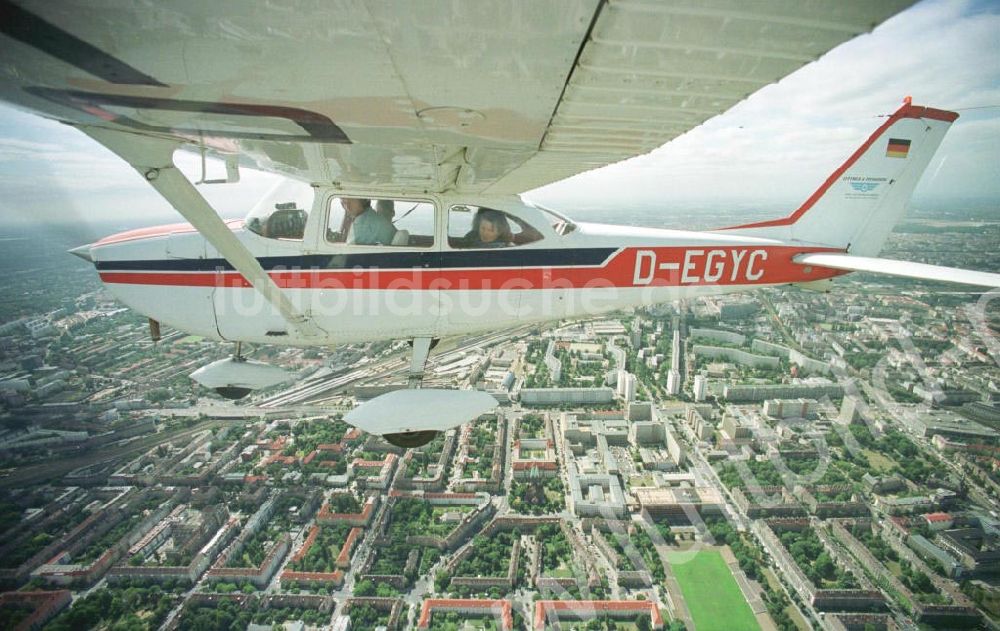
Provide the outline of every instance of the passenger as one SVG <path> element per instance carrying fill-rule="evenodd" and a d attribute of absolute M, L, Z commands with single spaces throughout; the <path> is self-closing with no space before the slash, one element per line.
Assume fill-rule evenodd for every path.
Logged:
<path fill-rule="evenodd" d="M 477 248 L 496 248 L 509 247 L 513 241 L 513 236 L 506 215 L 499 211 L 481 207 L 474 221 L 478 231 L 470 247 Z"/>
<path fill-rule="evenodd" d="M 456 245 L 456 247 L 472 248 L 485 247 L 507 247 L 513 245 L 521 245 L 534 242 L 543 238 L 541 233 L 530 225 L 515 216 L 493 209 L 482 207 L 477 212 L 472 221 L 472 228 L 459 242 L 465 245 Z M 506 228 L 507 239 L 501 241 L 502 245 L 482 245 L 479 229 L 480 223 L 483 217 L 491 214 L 498 215 Z M 515 234 L 510 227 L 511 220 L 521 229 Z"/>
<path fill-rule="evenodd" d="M 378 200 L 375 205 L 375 212 L 382 216 L 388 221 L 392 223 L 395 217 L 395 213 L 394 202 L 391 200 Z"/>
<path fill-rule="evenodd" d="M 391 245 L 395 230 L 391 223 L 373 209 L 369 199 L 359 198 L 342 198 L 341 203 L 345 211 L 346 236 L 346 243 L 358 245 Z M 342 235 L 345 226 L 342 225 Z"/>

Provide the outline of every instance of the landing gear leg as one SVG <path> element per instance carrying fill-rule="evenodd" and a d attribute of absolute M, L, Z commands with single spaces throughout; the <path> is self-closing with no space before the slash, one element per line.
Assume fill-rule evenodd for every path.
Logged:
<path fill-rule="evenodd" d="M 218 394 L 227 399 L 234 400 L 239 400 L 244 398 L 252 392 L 252 388 L 229 385 L 214 388 Z M 238 341 L 235 344 L 235 350 L 232 357 L 233 363 L 242 363 L 246 361 L 242 354 L 242 342 Z"/>
<path fill-rule="evenodd" d="M 439 340 L 426 337 L 421 338 L 414 338 L 411 343 L 413 351 L 407 375 L 408 388 L 417 389 L 421 387 L 426 363 L 430 350 L 436 346 Z M 415 431 L 398 433 L 384 434 L 383 438 L 389 443 L 402 448 L 410 448 L 422 446 L 433 440 L 440 433 L 437 431 Z"/>
<path fill-rule="evenodd" d="M 428 358 L 430 350 L 437 344 L 438 340 L 425 337 L 423 338 L 414 338 L 411 343 L 413 349 L 410 366 L 408 372 L 408 388 L 419 388 L 422 383 L 426 362 Z"/>

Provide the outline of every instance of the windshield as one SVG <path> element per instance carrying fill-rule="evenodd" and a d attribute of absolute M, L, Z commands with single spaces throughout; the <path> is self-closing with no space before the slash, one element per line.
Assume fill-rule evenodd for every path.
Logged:
<path fill-rule="evenodd" d="M 572 220 L 559 212 L 544 206 L 535 202 L 530 202 L 530 205 L 542 212 L 546 216 L 555 232 L 560 235 L 565 235 L 575 230 L 576 226 Z"/>
<path fill-rule="evenodd" d="M 271 191 L 262 198 L 246 217 L 245 226 L 249 230 L 265 238 L 299 240 L 303 238 L 308 214 L 313 205 L 314 191 L 310 185 L 296 180 L 284 180 L 276 185 Z"/>

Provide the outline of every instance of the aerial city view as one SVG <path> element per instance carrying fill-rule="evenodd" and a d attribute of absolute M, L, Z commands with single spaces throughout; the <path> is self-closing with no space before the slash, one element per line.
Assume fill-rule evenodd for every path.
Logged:
<path fill-rule="evenodd" d="M 551 2 L 103 3 L 14 0 L 0 5 L 0 630 L 501 631 L 886 631 L 1000 628 L 1000 129 L 1000 5 L 970 0 L 691 3 L 650 0 L 555 0 Z"/>
<path fill-rule="evenodd" d="M 404 385 L 408 346 L 389 342 L 340 346 L 328 352 L 260 346 L 254 356 L 291 370 L 294 380 L 234 404 L 195 384 L 187 374 L 229 352 L 223 345 L 170 329 L 152 343 L 146 320 L 110 298 L 88 265 L 23 239 L 5 243 L 2 348 L 2 574 L 2 627 L 47 620 L 45 628 L 261 628 L 300 622 L 310 628 L 561 629 L 911 628 L 972 628 L 994 624 L 1000 614 L 998 526 L 1000 422 L 996 336 L 1000 321 L 997 303 L 943 285 L 851 275 L 830 295 L 784 287 L 731 297 L 688 300 L 603 317 L 444 340 L 431 354 L 424 386 L 480 388 L 501 402 L 497 410 L 415 449 L 403 450 L 340 420 L 357 403 Z M 1000 224 L 914 219 L 897 229 L 887 248 L 890 256 L 995 270 Z"/>

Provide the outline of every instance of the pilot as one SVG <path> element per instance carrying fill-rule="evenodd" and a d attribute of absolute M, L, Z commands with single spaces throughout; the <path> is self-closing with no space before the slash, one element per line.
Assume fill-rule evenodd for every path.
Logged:
<path fill-rule="evenodd" d="M 383 216 L 377 213 L 372 207 L 369 199 L 359 198 L 342 198 L 341 203 L 345 211 L 345 216 L 341 234 L 347 234 L 346 243 L 357 245 L 391 245 L 395 230 L 391 223 Z"/>
<path fill-rule="evenodd" d="M 394 202 L 391 200 L 381 199 L 376 202 L 375 207 L 375 212 L 384 217 L 388 221 L 392 223 L 395 217 L 395 213 Z"/>
<path fill-rule="evenodd" d="M 478 224 L 477 232 L 474 236 L 471 247 L 476 248 L 500 248 L 509 246 L 514 242 L 509 223 L 504 213 L 493 209 L 481 208 L 477 214 L 475 223 Z"/>

